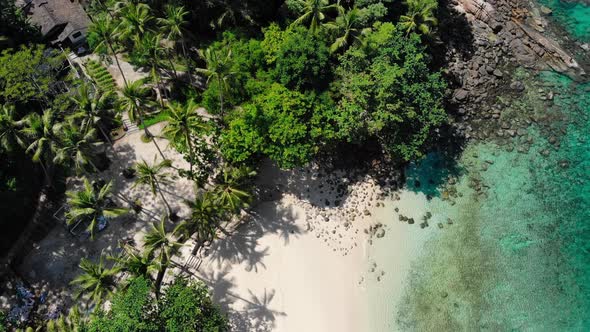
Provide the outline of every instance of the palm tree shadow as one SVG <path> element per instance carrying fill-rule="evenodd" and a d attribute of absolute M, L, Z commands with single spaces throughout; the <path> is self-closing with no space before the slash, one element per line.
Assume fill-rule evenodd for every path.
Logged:
<path fill-rule="evenodd" d="M 223 270 L 216 272 L 212 270 L 208 273 L 205 272 L 198 278 L 211 288 L 212 298 L 225 312 L 230 311 L 230 307 L 235 298 L 227 295 L 232 293 L 232 290 L 235 286 L 234 282 L 234 278 L 229 276 L 229 267 L 227 266 Z"/>
<path fill-rule="evenodd" d="M 245 311 L 247 311 L 251 317 L 253 316 L 257 318 L 260 322 L 273 322 L 276 320 L 276 316 L 286 316 L 286 313 L 274 310 L 269 308 L 270 304 L 274 298 L 276 292 L 274 289 L 269 291 L 265 288 L 263 293 L 261 297 L 256 296 L 249 288 L 248 292 L 250 295 L 250 300 L 246 302 L 246 306 Z"/>
<path fill-rule="evenodd" d="M 269 255 L 271 248 L 267 246 L 261 248 L 258 241 L 264 234 L 277 234 L 283 241 L 284 245 L 288 245 L 291 237 L 296 236 L 302 233 L 302 228 L 294 223 L 296 217 L 291 209 L 286 209 L 271 203 L 263 203 L 264 212 L 251 212 L 252 221 L 241 226 L 229 239 L 221 241 L 216 241 L 210 250 L 209 254 L 212 260 L 216 262 L 219 267 L 226 261 L 236 264 L 246 263 L 246 271 L 258 271 L 258 268 L 267 269 L 263 261 L 265 257 Z"/>
<path fill-rule="evenodd" d="M 273 289 L 269 291 L 265 288 L 263 293 L 258 297 L 251 289 L 248 288 L 249 298 L 244 298 L 231 294 L 229 295 L 244 303 L 243 309 L 230 311 L 228 313 L 232 327 L 237 331 L 254 331 L 269 332 L 275 329 L 277 318 L 287 316 L 285 312 L 275 310 L 270 307 L 276 293 L 277 292 Z"/>

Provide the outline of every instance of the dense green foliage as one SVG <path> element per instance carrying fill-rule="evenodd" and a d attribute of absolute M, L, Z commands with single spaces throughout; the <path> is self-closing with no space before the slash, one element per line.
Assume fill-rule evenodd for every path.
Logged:
<path fill-rule="evenodd" d="M 262 93 L 254 97 L 251 103 L 244 105 L 238 116 L 229 123 L 229 127 L 222 136 L 222 144 L 226 158 L 236 162 L 244 162 L 259 153 L 267 155 L 284 167 L 291 167 L 304 164 L 316 153 L 320 143 L 328 139 L 324 134 L 331 131 L 323 129 L 330 124 L 322 119 L 324 109 L 330 107 L 328 96 L 321 97 L 290 90 L 277 83 L 273 83 Z"/>
<path fill-rule="evenodd" d="M 337 122 L 341 138 L 352 142 L 362 141 L 369 136 L 376 136 L 387 153 L 408 160 L 422 156 L 421 148 L 434 128 L 442 124 L 446 118 L 442 103 L 445 86 L 439 73 L 430 73 L 423 48 L 417 35 L 412 35 L 408 38 L 403 37 L 393 24 L 387 23 L 378 26 L 366 38 L 366 47 L 359 49 L 350 49 L 340 59 L 341 63 L 337 69 L 339 91 L 342 96 L 339 102 Z"/>
<path fill-rule="evenodd" d="M 26 17 L 13 0 L 0 0 L 0 50 L 10 47 L 14 47 L 22 43 L 37 40 L 37 31 L 27 23 Z"/>
<path fill-rule="evenodd" d="M 157 331 L 157 324 L 152 317 L 156 309 L 151 292 L 151 285 L 149 281 L 140 277 L 131 281 L 126 290 L 120 292 L 113 298 L 111 308 L 109 312 L 100 312 L 95 319 L 91 320 L 88 330 L 98 332 L 139 331 Z"/>
<path fill-rule="evenodd" d="M 89 331 L 103 332 L 138 331 L 161 331 L 190 332 L 194 331 L 213 332 L 227 331 L 227 322 L 217 306 L 212 302 L 207 289 L 202 283 L 192 282 L 178 277 L 173 284 L 166 288 L 159 301 L 152 295 L 150 282 L 140 277 L 132 280 L 126 290 L 118 292 L 113 299 L 111 309 L 107 312 L 101 312 L 89 324 Z"/>
<path fill-rule="evenodd" d="M 296 27 L 285 31 L 278 31 L 275 29 L 268 29 L 265 33 L 264 45 L 273 51 L 267 51 L 267 59 L 273 59 L 268 63 L 275 66 L 272 70 L 272 75 L 275 80 L 287 87 L 296 89 L 317 88 L 324 87 L 329 74 L 329 50 L 325 43 L 316 35 L 310 34 L 310 31 L 302 27 Z"/>
<path fill-rule="evenodd" d="M 218 307 L 213 303 L 206 287 L 201 283 L 191 282 L 185 279 L 179 278 L 174 283 L 166 289 L 159 303 L 160 313 L 160 319 L 164 322 L 163 326 L 164 330 L 168 331 L 189 332 L 193 331 L 214 332 L 219 332 L 227 330 L 227 323 L 226 319 L 221 313 Z"/>
<path fill-rule="evenodd" d="M 63 66 L 64 56 L 55 51 L 47 50 L 42 46 L 27 47 L 23 46 L 17 50 L 10 49 L 3 51 L 0 57 L 0 101 L 5 103 L 8 102 L 13 102 L 25 103 L 32 100 L 41 101 L 47 99 L 49 95 L 54 94 L 51 90 L 51 84 L 56 81 L 56 70 Z"/>
<path fill-rule="evenodd" d="M 231 47 L 236 72 L 243 73 L 236 82 L 244 89 L 236 100 L 242 104 L 227 119 L 227 126 L 221 134 L 221 152 L 230 162 L 247 162 L 265 155 L 287 168 L 308 163 L 321 149 L 328 149 L 336 143 L 346 143 L 358 146 L 373 141 L 379 142 L 385 153 L 395 159 L 406 160 L 422 157 L 424 148 L 433 130 L 447 120 L 442 104 L 445 85 L 440 75 L 429 70 L 429 58 L 419 36 L 414 34 L 406 35 L 390 23 L 377 23 L 370 29 L 359 30 L 363 26 L 349 23 L 346 33 L 332 44 L 334 51 L 349 48 L 343 55 L 330 58 L 327 41 L 319 34 L 312 34 L 300 26 L 285 30 L 274 24 L 264 31 L 264 39 L 259 42 L 236 40 L 235 35 L 224 35 L 228 40 L 215 45 L 254 45 L 241 54 L 242 47 Z M 259 46 L 263 48 L 264 64 L 260 64 Z M 345 19 L 358 21 L 358 12 Z M 335 73 L 330 73 L 331 65 Z"/>

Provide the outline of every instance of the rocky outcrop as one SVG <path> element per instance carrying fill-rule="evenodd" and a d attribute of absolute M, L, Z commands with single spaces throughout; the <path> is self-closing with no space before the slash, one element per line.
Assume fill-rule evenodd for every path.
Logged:
<path fill-rule="evenodd" d="M 565 48 L 551 38 L 553 34 L 546 30 L 550 28 L 545 17 L 552 14 L 548 8 L 530 8 L 530 3 L 523 0 L 451 0 L 450 10 L 460 13 L 469 26 L 472 39 L 470 51 L 466 54 L 459 47 L 447 49 L 446 60 L 448 64 L 447 71 L 455 89 L 450 93 L 451 103 L 455 105 L 456 115 L 455 129 L 466 138 L 510 137 L 519 136 L 527 122 L 535 120 L 526 119 L 522 124 L 510 124 L 502 123 L 502 111 L 511 105 L 504 104 L 497 98 L 512 95 L 516 96 L 527 93 L 526 82 L 512 78 L 510 74 L 519 66 L 536 70 L 552 69 L 567 74 L 575 79 L 585 75 L 583 68 Z M 539 94 L 541 99 L 550 107 L 553 95 L 550 90 Z M 579 50 L 589 45 L 577 45 Z M 573 52 L 573 45 L 567 45 Z M 447 44 L 455 47 L 452 42 Z"/>

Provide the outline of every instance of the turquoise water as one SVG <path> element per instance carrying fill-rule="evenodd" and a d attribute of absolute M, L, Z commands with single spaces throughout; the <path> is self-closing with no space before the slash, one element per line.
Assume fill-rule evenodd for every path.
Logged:
<path fill-rule="evenodd" d="M 552 16 L 558 23 L 565 27 L 572 36 L 577 39 L 585 42 L 590 41 L 590 5 L 580 2 L 557 0 L 540 0 L 539 2 L 552 10 L 553 12 Z"/>
<path fill-rule="evenodd" d="M 445 198 L 445 214 L 452 217 L 453 225 L 427 244 L 427 253 L 413 264 L 413 272 L 401 305 L 395 317 L 399 330 L 435 331 L 590 331 L 590 82 L 574 82 L 567 77 L 553 72 L 521 72 L 527 85 L 526 94 L 507 101 L 503 116 L 514 121 L 534 118 L 525 135 L 506 142 L 471 143 L 459 158 L 457 168 L 451 172 L 435 157 L 425 161 L 428 165 L 413 165 L 409 170 L 408 189 L 420 190 L 414 186 L 415 179 L 434 167 L 436 174 L 457 174 L 457 183 L 439 185 L 434 189 L 428 186 L 429 195 Z M 590 39 L 588 6 L 553 7 L 555 21 L 563 24 L 579 40 Z M 549 91 L 556 93 L 553 103 L 542 101 L 539 97 Z"/>

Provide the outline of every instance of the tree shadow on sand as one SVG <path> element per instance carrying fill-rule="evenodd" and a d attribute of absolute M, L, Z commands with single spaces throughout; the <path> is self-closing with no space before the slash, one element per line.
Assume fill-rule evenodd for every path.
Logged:
<path fill-rule="evenodd" d="M 215 303 L 219 304 L 222 309 L 228 314 L 233 330 L 238 331 L 255 331 L 268 332 L 273 330 L 277 317 L 286 316 L 286 313 L 272 309 L 271 304 L 274 298 L 276 291 L 273 289 L 269 290 L 265 288 L 261 294 L 257 295 L 249 288 L 247 298 L 237 295 L 233 290 L 235 287 L 235 279 L 229 276 L 229 266 L 224 269 L 216 272 L 205 273 L 198 278 L 211 288 L 212 297 Z"/>
<path fill-rule="evenodd" d="M 267 269 L 262 260 L 267 256 L 270 249 L 270 247 L 260 248 L 257 240 L 265 234 L 278 234 L 286 246 L 289 242 L 291 237 L 300 235 L 304 231 L 293 222 L 297 218 L 292 210 L 287 208 L 283 208 L 270 203 L 262 203 L 260 207 L 266 210 L 265 216 L 256 212 L 251 212 L 251 221 L 240 227 L 238 232 L 236 232 L 228 239 L 221 241 L 216 241 L 209 251 L 210 259 L 216 262 L 220 266 L 227 261 L 233 264 L 246 263 L 246 271 L 256 271 L 260 268 Z"/>

